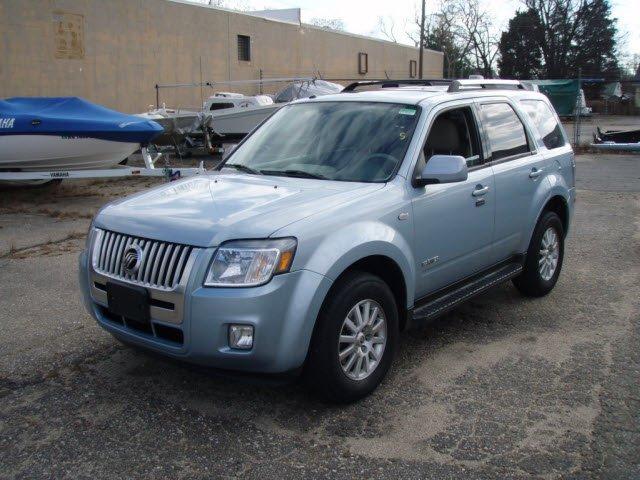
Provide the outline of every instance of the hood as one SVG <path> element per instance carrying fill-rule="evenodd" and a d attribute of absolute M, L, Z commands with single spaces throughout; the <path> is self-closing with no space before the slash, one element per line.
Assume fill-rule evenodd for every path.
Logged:
<path fill-rule="evenodd" d="M 164 240 L 201 247 L 216 246 L 228 239 L 267 238 L 274 232 L 290 224 L 324 210 L 338 207 L 348 201 L 384 187 L 384 184 L 356 183 L 282 177 L 235 174 L 224 174 L 215 172 L 207 175 L 189 178 L 139 193 L 108 205 L 99 212 L 94 223 L 97 227 L 135 236 L 159 240 Z"/>

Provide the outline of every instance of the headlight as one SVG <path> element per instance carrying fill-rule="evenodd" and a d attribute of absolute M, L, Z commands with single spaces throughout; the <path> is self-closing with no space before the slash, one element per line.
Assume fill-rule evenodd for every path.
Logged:
<path fill-rule="evenodd" d="M 288 272 L 291 267 L 297 244 L 296 239 L 292 238 L 278 239 L 254 240 L 233 241 L 222 244 L 216 251 L 204 282 L 204 286 L 219 287 L 245 287 L 262 285 L 270 280 L 273 275 Z"/>

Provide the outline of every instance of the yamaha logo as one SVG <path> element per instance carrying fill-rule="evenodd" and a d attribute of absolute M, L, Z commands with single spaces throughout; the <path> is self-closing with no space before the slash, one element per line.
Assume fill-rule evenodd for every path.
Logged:
<path fill-rule="evenodd" d="M 122 261 L 122 265 L 125 273 L 131 275 L 137 274 L 139 268 L 141 263 L 142 257 L 142 251 L 140 247 L 136 244 L 130 246 L 125 250 Z"/>

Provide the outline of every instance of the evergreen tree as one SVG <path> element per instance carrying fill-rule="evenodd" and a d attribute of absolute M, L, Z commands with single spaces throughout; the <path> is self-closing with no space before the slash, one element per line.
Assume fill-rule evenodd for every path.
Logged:
<path fill-rule="evenodd" d="M 542 64 L 542 56 L 540 46 L 541 25 L 537 13 L 531 9 L 523 12 L 519 12 L 510 20 L 507 31 L 502 33 L 499 44 L 499 51 L 500 57 L 498 61 L 499 74 L 501 78 L 528 79 L 538 78 L 541 72 Z"/>
<path fill-rule="evenodd" d="M 611 18 L 611 12 L 608 0 L 524 0 L 525 5 L 538 16 L 540 27 L 539 35 L 534 37 L 541 53 L 543 62 L 542 75 L 547 78 L 569 78 L 577 76 L 579 67 L 586 74 L 590 76 L 617 71 L 617 65 L 615 35 L 616 33 L 615 20 Z"/>
<path fill-rule="evenodd" d="M 567 72 L 569 76 L 577 77 L 579 68 L 583 77 L 603 76 L 607 78 L 619 78 L 619 68 L 616 56 L 616 45 L 615 38 L 617 30 L 615 24 L 615 19 L 611 19 L 611 8 L 607 0 L 592 0 L 584 7 L 581 20 L 576 31 L 575 39 L 572 44 L 568 57 Z"/>

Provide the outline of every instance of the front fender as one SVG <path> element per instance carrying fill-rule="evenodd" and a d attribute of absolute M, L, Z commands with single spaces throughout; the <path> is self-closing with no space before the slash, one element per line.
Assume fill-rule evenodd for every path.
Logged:
<path fill-rule="evenodd" d="M 343 227 L 323 237 L 321 241 L 308 249 L 308 256 L 305 260 L 303 268 L 322 274 L 334 281 L 346 270 L 357 261 L 370 256 L 385 256 L 394 261 L 399 267 L 405 279 L 406 289 L 407 307 L 413 306 L 415 288 L 414 284 L 415 274 L 412 250 L 407 239 L 410 228 L 407 228 L 407 233 L 403 233 L 383 223 L 375 221 L 361 221 Z M 406 227 L 410 227 L 410 223 L 406 222 Z"/>

